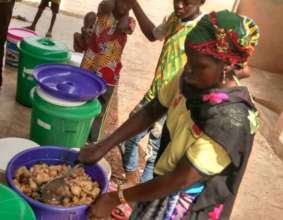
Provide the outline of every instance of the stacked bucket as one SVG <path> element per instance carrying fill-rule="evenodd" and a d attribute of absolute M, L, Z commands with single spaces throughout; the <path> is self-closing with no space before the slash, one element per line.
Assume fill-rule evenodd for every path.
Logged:
<path fill-rule="evenodd" d="M 77 220 L 87 220 L 86 214 L 87 206 L 59 207 L 47 205 L 29 198 L 17 189 L 13 181 L 16 170 L 23 165 L 29 167 L 33 164 L 45 161 L 47 164 L 60 163 L 69 163 L 71 166 L 78 157 L 78 152 L 66 148 L 80 148 L 84 146 L 86 142 L 94 119 L 101 111 L 101 106 L 97 98 L 106 91 L 106 85 L 104 81 L 94 73 L 79 68 L 78 66 L 82 58 L 81 54 L 71 54 L 65 44 L 61 42 L 46 38 L 39 37 L 33 32 L 29 30 L 21 28 L 14 28 L 9 30 L 7 41 L 6 56 L 6 63 L 11 66 L 18 67 L 16 99 L 19 103 L 27 107 L 32 107 L 32 111 L 30 131 L 30 136 L 31 140 L 43 147 L 32 148 L 21 152 L 14 156 L 10 161 L 7 167 L 6 172 L 8 183 L 13 190 L 5 186 L 0 184 L 0 203 L 4 206 L 0 210 L 0 219 L 23 220 L 33 220 L 37 219 L 46 220 L 51 219 L 66 220 L 70 219 Z M 106 192 L 108 185 L 108 179 L 106 173 L 100 164 L 85 167 L 86 172 L 95 180 L 97 180 L 103 192 Z M 14 209 L 20 212 L 13 212 Z M 71 62 L 73 65 L 66 64 Z"/>
<path fill-rule="evenodd" d="M 18 67 L 16 98 L 17 102 L 27 107 L 32 107 L 32 115 L 30 135 L 31 139 L 41 145 L 56 145 L 71 148 L 75 147 L 78 148 L 84 146 L 87 140 L 93 119 L 100 113 L 101 109 L 100 104 L 96 98 L 105 91 L 105 83 L 93 73 L 70 65 L 59 65 L 69 63 L 77 66 L 82 58 L 81 54 L 72 54 L 64 43 L 47 38 L 38 37 L 35 32 L 22 28 L 10 28 L 7 36 L 6 63 L 14 67 Z M 48 77 L 46 80 L 40 76 Z M 83 94 L 79 93 L 83 90 Z"/>
<path fill-rule="evenodd" d="M 24 38 L 18 45 L 18 48 L 20 52 L 20 57 L 19 61 L 18 74 L 17 85 L 16 100 L 23 105 L 30 107 L 32 106 L 31 101 L 30 94 L 33 87 L 35 87 L 36 83 L 32 76 L 33 70 L 36 66 L 40 64 L 57 63 L 67 63 L 70 59 L 70 53 L 68 49 L 64 43 L 46 38 L 36 37 Z"/>
<path fill-rule="evenodd" d="M 97 98 L 100 95 L 105 92 L 106 88 L 104 81 L 93 73 L 71 65 L 61 64 L 47 64 L 35 67 L 33 75 L 37 83 L 37 87 L 32 95 L 32 116 L 30 138 L 41 145 L 51 145 L 64 146 L 70 148 L 79 148 L 85 145 L 94 119 L 101 112 L 101 106 Z"/>

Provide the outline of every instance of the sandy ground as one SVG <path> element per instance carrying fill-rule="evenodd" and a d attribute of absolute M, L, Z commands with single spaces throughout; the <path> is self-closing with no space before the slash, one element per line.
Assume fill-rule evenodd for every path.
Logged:
<path fill-rule="evenodd" d="M 279 220 L 283 219 L 283 176 L 282 171 L 283 165 L 282 161 L 278 159 L 264 138 L 259 133 L 256 137 L 252 154 L 248 166 L 247 171 L 240 189 L 231 219 L 236 220 L 262 220 Z M 162 46 L 161 42 L 152 43 L 148 42 L 142 34 L 138 27 L 134 34 L 129 39 L 123 57 L 123 62 L 124 66 L 118 91 L 116 101 L 112 103 L 111 108 L 112 110 L 108 122 L 106 135 L 111 132 L 127 118 L 130 111 L 142 97 L 151 82 L 155 66 Z M 15 136 L 24 137 L 28 137 L 29 130 L 30 110 L 17 104 L 14 100 L 16 82 L 16 75 L 13 69 L 6 69 L 4 86 L 0 94 L 1 111 L 0 112 L 0 120 L 1 128 L 0 137 Z M 72 34 L 80 29 L 82 21 L 81 19 L 60 14 L 54 29 L 54 38 L 63 41 L 71 48 L 72 46 Z M 171 1 L 167 0 L 157 0 L 147 1 L 143 0 L 142 3 L 147 14 L 152 18 L 154 22 L 160 22 L 164 16 L 170 11 L 171 5 Z M 32 20 L 36 10 L 35 8 L 25 4 L 17 3 L 14 13 L 15 15 L 20 14 Z M 115 148 L 107 157 L 113 166 L 113 170 L 116 175 L 121 175 L 121 168 L 119 151 Z M 50 12 L 47 10 L 40 21 L 38 28 L 38 32 L 43 35 L 46 31 L 48 27 L 50 16 Z M 88 5 L 83 4 L 67 10 L 75 11 L 81 14 L 90 9 Z M 13 20 L 11 26 L 23 26 L 29 24 Z M 92 1 L 93 7 L 97 7 L 97 1 Z"/>
<path fill-rule="evenodd" d="M 66 0 L 61 0 L 61 2 L 60 9 L 65 12 L 70 13 L 72 13 L 76 15 L 82 15 L 87 11 L 96 9 L 97 5 L 100 1 L 101 0 L 92 1 L 94 0 L 78 0 L 74 1 Z M 228 9 L 232 9 L 236 1 L 234 0 L 209 0 L 204 7 L 205 10 L 215 10 Z M 152 1 L 144 0 L 139 0 L 140 3 L 144 5 L 148 8 L 153 8 L 154 10 L 159 9 L 171 9 L 172 0 L 150 0 Z M 40 1 L 38 0 L 21 0 L 24 2 L 35 4 L 36 4 Z M 164 10 L 165 12 L 169 10 Z M 161 5 L 162 2 L 162 7 Z"/>

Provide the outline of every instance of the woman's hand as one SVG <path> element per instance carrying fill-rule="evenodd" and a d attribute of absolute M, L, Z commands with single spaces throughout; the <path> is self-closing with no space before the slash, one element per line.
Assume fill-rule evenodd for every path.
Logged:
<path fill-rule="evenodd" d="M 149 103 L 136 114 L 130 118 L 112 134 L 103 140 L 99 143 L 92 146 L 88 146 L 81 149 L 79 155 L 78 160 L 84 163 L 95 163 L 99 161 L 106 153 L 114 147 L 134 136 L 143 131 L 153 124 L 155 122 L 161 118 L 167 112 L 167 108 L 161 105 L 157 99 L 155 99 Z"/>
<path fill-rule="evenodd" d="M 107 219 L 111 214 L 112 210 L 120 204 L 120 203 L 117 192 L 112 192 L 108 193 L 105 193 L 100 196 L 91 206 L 88 211 L 88 215 L 92 218 L 89 219 Z"/>
<path fill-rule="evenodd" d="M 80 149 L 78 160 L 83 163 L 88 164 L 94 164 L 98 162 L 104 155 L 107 151 L 108 150 L 104 148 L 106 147 L 99 144 L 96 144 L 92 146 L 87 146 Z"/>

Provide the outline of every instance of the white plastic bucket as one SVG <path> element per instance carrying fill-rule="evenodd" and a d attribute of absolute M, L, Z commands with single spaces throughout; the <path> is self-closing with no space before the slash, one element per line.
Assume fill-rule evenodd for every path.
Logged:
<path fill-rule="evenodd" d="M 76 52 L 72 52 L 71 54 L 71 58 L 69 62 L 69 64 L 75 66 L 80 67 L 83 57 L 83 54 L 81 53 Z"/>
<path fill-rule="evenodd" d="M 40 146 L 38 144 L 28 139 L 14 137 L 10 137 L 8 138 L 4 138 L 0 139 L 0 168 L 1 170 L 5 170 L 9 162 L 15 155 L 24 150 L 38 146 Z"/>
<path fill-rule="evenodd" d="M 31 96 L 32 98 L 34 94 L 34 90 L 36 90 L 37 95 L 41 97 L 42 99 L 51 104 L 52 104 L 65 107 L 75 107 L 80 106 L 86 104 L 86 101 L 79 101 L 75 102 L 68 101 L 58 98 L 55 97 L 50 95 L 43 90 L 38 86 L 34 88 L 33 88 L 31 92 Z"/>

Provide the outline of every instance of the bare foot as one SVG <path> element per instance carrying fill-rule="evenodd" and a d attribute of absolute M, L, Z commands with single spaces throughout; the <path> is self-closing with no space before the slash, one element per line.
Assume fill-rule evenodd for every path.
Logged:
<path fill-rule="evenodd" d="M 26 26 L 28 27 L 24 27 L 30 30 L 35 31 L 35 27 L 31 26 Z"/>
<path fill-rule="evenodd" d="M 48 38 L 52 38 L 52 32 L 48 31 L 45 36 Z"/>

